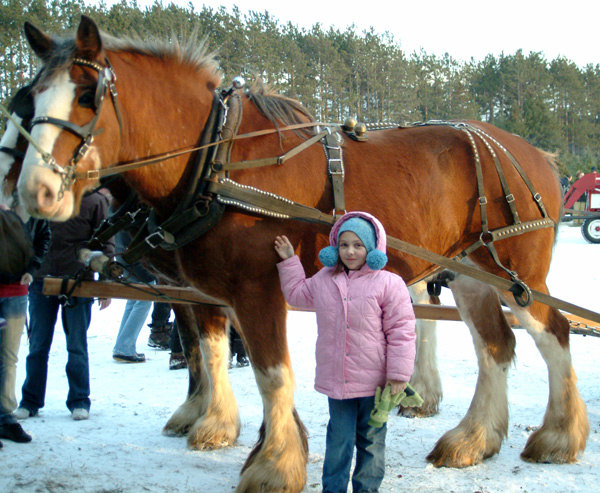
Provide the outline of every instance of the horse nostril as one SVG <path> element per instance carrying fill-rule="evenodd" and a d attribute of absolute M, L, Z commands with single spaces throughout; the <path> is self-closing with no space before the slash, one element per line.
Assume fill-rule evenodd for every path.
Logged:
<path fill-rule="evenodd" d="M 50 188 L 45 185 L 41 185 L 38 190 L 37 199 L 39 209 L 45 209 L 51 206 L 56 202 L 56 198 L 54 193 L 50 189 Z"/>

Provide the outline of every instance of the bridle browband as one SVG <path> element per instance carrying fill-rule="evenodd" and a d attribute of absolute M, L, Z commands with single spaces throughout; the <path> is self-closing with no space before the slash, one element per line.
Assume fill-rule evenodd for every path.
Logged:
<path fill-rule="evenodd" d="M 115 84 L 117 79 L 115 72 L 107 57 L 104 60 L 106 67 L 96 62 L 79 58 L 74 58 L 72 64 L 90 68 L 98 72 L 98 79 L 94 96 L 94 117 L 86 124 L 81 126 L 69 121 L 48 116 L 40 116 L 31 120 L 30 127 L 40 124 L 52 124 L 69 132 L 80 138 L 81 142 L 75 151 L 68 165 L 63 167 L 57 163 L 53 156 L 48 153 L 42 153 L 43 158 L 50 168 L 61 176 L 61 185 L 58 195 L 59 201 L 66 191 L 73 184 L 76 179 L 75 169 L 79 161 L 85 156 L 92 144 L 95 136 L 103 132 L 102 128 L 96 128 L 107 91 L 111 98 L 119 126 L 121 136 L 122 134 L 122 120 L 118 102 L 118 95 Z"/>

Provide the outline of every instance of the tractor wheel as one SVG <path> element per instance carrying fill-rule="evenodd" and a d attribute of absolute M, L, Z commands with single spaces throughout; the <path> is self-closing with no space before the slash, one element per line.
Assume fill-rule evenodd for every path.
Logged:
<path fill-rule="evenodd" d="M 584 220 L 582 227 L 582 233 L 584 237 L 588 242 L 593 243 L 600 243 L 600 217 L 595 218 L 589 218 Z"/>

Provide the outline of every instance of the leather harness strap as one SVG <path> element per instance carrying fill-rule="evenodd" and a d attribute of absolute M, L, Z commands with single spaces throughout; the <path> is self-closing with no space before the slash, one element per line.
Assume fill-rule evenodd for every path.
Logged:
<path fill-rule="evenodd" d="M 327 133 L 323 139 L 323 143 L 327 159 L 327 168 L 332 184 L 334 203 L 334 216 L 339 212 L 346 212 L 344 189 L 344 182 L 345 174 L 343 162 L 341 145 L 342 139 L 340 134 L 329 127 L 326 129 Z"/>
<path fill-rule="evenodd" d="M 261 213 L 260 210 L 267 210 L 272 217 L 288 218 L 331 226 L 337 219 L 333 216 L 322 212 L 317 209 L 297 203 L 285 198 L 252 187 L 241 185 L 230 180 L 210 181 L 207 190 L 217 195 L 217 200 L 230 199 L 233 204 L 251 212 Z M 464 274 L 481 282 L 503 290 L 510 291 L 514 287 L 514 282 L 496 275 L 401 240 L 387 235 L 387 243 L 389 247 L 460 274 Z M 534 300 L 600 323 L 600 315 L 594 312 L 535 290 L 531 290 L 531 295 Z M 504 239 L 534 230 L 534 228 L 527 228 L 518 231 L 516 225 L 499 230 L 499 234 Z"/>
<path fill-rule="evenodd" d="M 321 132 L 298 145 L 287 152 L 279 156 L 246 161 L 234 162 L 216 163 L 212 166 L 215 171 L 226 171 L 253 168 L 274 165 L 279 165 L 283 163 L 311 146 L 323 138 L 326 134 L 326 132 Z"/>

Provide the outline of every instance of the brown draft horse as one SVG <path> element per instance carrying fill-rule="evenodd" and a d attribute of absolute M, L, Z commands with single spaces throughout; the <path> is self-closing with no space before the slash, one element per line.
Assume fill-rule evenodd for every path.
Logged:
<path fill-rule="evenodd" d="M 164 429 L 164 434 L 177 436 L 187 434 L 191 448 L 207 448 L 213 440 L 221 446 L 234 442 L 239 433 L 239 422 L 236 405 L 229 406 L 228 424 L 234 425 L 226 429 L 221 429 L 216 437 L 211 434 L 212 428 L 206 429 L 201 426 L 201 417 L 205 418 L 208 410 L 219 409 L 218 403 L 235 402 L 226 372 L 219 366 L 221 384 L 212 388 L 202 364 L 202 356 L 200 352 L 198 324 L 205 320 L 209 320 L 216 324 L 221 323 L 226 329 L 229 325 L 229 318 L 225 310 L 205 305 L 191 306 L 179 304 L 172 305 L 178 321 L 178 327 L 189 371 L 189 386 L 186 401 L 168 422 Z M 21 172 L 23 157 L 28 143 L 9 119 L 0 143 L 0 202 L 13 207 L 13 192 Z M 162 283 L 183 286 L 184 282 L 179 275 L 174 254 L 162 249 L 150 250 L 144 259 L 146 266 Z M 33 99 L 29 85 L 20 89 L 11 100 L 8 110 L 17 121 L 27 129 L 34 115 Z M 129 198 L 133 190 L 121 179 L 113 180 L 106 184 L 110 190 L 117 205 L 121 204 Z"/>
<path fill-rule="evenodd" d="M 101 35 L 92 20 L 83 17 L 74 38 L 58 42 L 27 23 L 26 36 L 47 70 L 35 87 L 35 116 L 53 119 L 33 127 L 32 135 L 54 160 L 44 159 L 35 148 L 28 147 L 18 185 L 20 198 L 32 214 L 62 221 L 76 213 L 82 192 L 94 182 L 80 179 L 73 184 L 63 178 L 66 166 L 76 153 L 82 139 L 55 123 L 61 120 L 84 126 L 94 119 L 102 130 L 77 162 L 77 171 L 102 168 L 195 144 L 206 123 L 220 78 L 214 59 L 187 46 L 151 46 Z M 310 275 L 317 270 L 316 253 L 327 242 L 325 226 L 250 215 L 229 206 L 216 226 L 195 241 L 175 251 L 177 273 L 185 282 L 229 306 L 247 347 L 264 404 L 264 419 L 258 442 L 244 466 L 237 491 L 301 491 L 306 479 L 307 444 L 304 429 L 293 405 L 293 377 L 285 334 L 286 307 L 279 286 L 272 243 L 275 234 L 288 234 Z M 497 453 L 507 432 L 508 412 L 506 389 L 508 368 L 514 356 L 515 339 L 501 311 L 500 298 L 506 302 L 534 339 L 549 368 L 549 401 L 542 426 L 530 436 L 521 457 L 532 462 L 572 462 L 584 448 L 588 432 L 587 412 L 576 387 L 569 349 L 569 323 L 558 311 L 536 302 L 525 308 L 516 303 L 511 294 L 459 275 L 451 284 L 460 312 L 472 332 L 479 365 L 479 376 L 472 404 L 460 424 L 441 438 L 427 458 L 437 466 L 465 467 Z M 385 223 L 389 234 L 451 258 L 478 239 L 481 231 L 473 149 L 465 133 L 448 126 L 424 126 L 373 132 L 367 142 L 344 142 L 345 186 L 348 209 L 372 211 Z M 222 318 L 205 316 L 199 326 L 201 351 L 213 399 L 200 419 L 189 399 L 175 415 L 181 429 L 195 425 L 198 437 L 193 446 L 211 448 L 232 444 L 232 430 L 239 426 L 234 402 L 220 400 L 227 350 Z M 232 171 L 229 178 L 324 211 L 332 210 L 333 196 L 322 148 L 314 145 L 280 166 Z M 547 293 L 546 282 L 556 230 L 547 228 L 497 242 L 498 259 L 533 289 Z M 126 173 L 127 183 L 162 216 L 174 208 L 191 173 L 188 155 Z M 555 172 L 542 153 L 519 138 L 486 124 L 471 121 L 513 154 L 543 198 L 549 216 L 558 223 L 561 199 Z M 239 130 L 240 134 L 311 120 L 307 112 L 295 101 L 256 90 L 242 95 L 243 116 Z M 303 136 L 284 130 L 234 142 L 231 161 L 246 161 L 278 155 L 303 141 Z M 508 225 L 511 219 L 489 150 L 477 141 L 488 202 L 488 220 L 492 229 Z M 498 154 L 522 220 L 539 219 L 539 210 L 524 183 L 503 154 Z M 433 271 L 430 263 L 393 251 L 388 266 L 411 283 Z M 94 112 L 99 72 L 110 65 L 115 75 L 119 101 Z M 466 261 L 492 273 L 504 274 L 481 248 L 469 254 Z M 196 416 L 185 424 L 186 412 Z"/>

